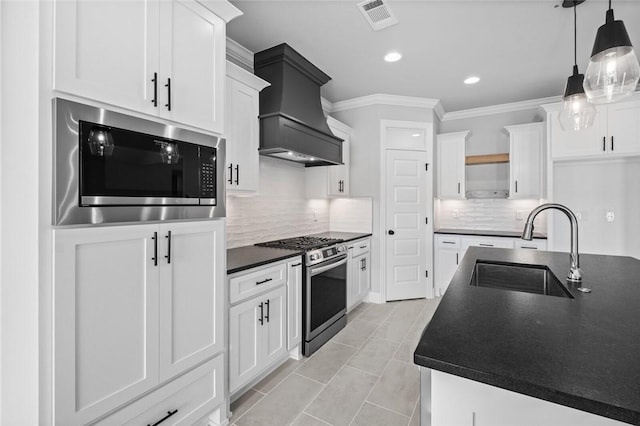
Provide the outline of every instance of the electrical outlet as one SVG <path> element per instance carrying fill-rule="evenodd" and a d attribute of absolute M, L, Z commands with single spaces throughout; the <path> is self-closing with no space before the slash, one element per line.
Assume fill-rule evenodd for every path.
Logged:
<path fill-rule="evenodd" d="M 313 210 L 313 219 L 316 223 L 318 221 L 318 217 L 317 212 L 316 210 Z"/>
<path fill-rule="evenodd" d="M 453 209 L 452 214 L 454 218 L 458 218 L 459 216 L 459 210 L 457 209 Z"/>
<path fill-rule="evenodd" d="M 516 210 L 516 214 L 515 216 L 517 221 L 522 221 L 524 220 L 524 216 L 525 212 L 522 210 Z"/>
<path fill-rule="evenodd" d="M 606 214 L 606 220 L 609 222 L 613 222 L 615 218 L 615 215 L 613 211 L 607 211 Z"/>

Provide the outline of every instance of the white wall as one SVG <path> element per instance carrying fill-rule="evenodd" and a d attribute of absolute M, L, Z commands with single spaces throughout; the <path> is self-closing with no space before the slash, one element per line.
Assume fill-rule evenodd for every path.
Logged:
<path fill-rule="evenodd" d="M 379 172 L 382 168 L 380 154 L 381 147 L 380 120 L 388 120 L 433 122 L 433 110 L 426 108 L 406 107 L 382 105 L 373 105 L 331 113 L 335 118 L 353 128 L 354 133 L 350 141 L 351 156 L 350 173 L 350 195 L 354 197 L 371 197 L 373 210 L 373 229 L 371 259 L 372 272 L 371 283 L 371 292 L 380 294 L 383 283 L 380 266 L 384 260 L 384 256 L 381 252 L 380 219 L 380 193 L 381 177 Z"/>
<path fill-rule="evenodd" d="M 638 219 L 640 210 L 640 195 L 636 186 L 640 180 L 640 158 L 611 161 L 586 161 L 571 163 L 555 163 L 554 170 L 553 201 L 564 204 L 575 212 L 579 219 L 579 253 L 588 253 L 632 256 L 640 259 L 640 223 Z M 569 222 L 564 214 L 553 211 L 553 234 L 551 240 L 555 251 L 570 251 L 570 231 Z M 610 222 L 606 220 L 606 211 L 614 212 L 614 221 Z"/>
<path fill-rule="evenodd" d="M 296 163 L 260 156 L 260 183 L 258 195 L 248 197 L 227 197 L 227 248 L 233 248 L 273 240 L 328 231 L 330 227 L 329 222 L 329 199 L 306 200 L 305 173 L 304 166 Z"/>
<path fill-rule="evenodd" d="M 40 15 L 40 2 L 0 2 L 0 52 L 1 56 L 0 87 L 0 203 L 0 425 L 39 425 L 38 311 L 39 247 L 39 151 L 40 133 L 39 119 Z"/>

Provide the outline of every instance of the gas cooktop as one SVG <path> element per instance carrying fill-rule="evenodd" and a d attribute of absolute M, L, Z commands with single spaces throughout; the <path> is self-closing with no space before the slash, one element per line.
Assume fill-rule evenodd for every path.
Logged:
<path fill-rule="evenodd" d="M 343 239 L 338 239 L 314 236 L 303 236 L 254 244 L 258 246 L 298 250 L 309 250 L 327 246 L 343 242 Z"/>

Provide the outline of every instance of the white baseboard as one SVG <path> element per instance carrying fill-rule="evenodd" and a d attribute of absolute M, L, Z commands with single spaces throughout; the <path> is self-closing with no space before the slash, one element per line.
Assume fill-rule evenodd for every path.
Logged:
<path fill-rule="evenodd" d="M 364 301 L 368 303 L 373 303 L 380 304 L 385 303 L 387 302 L 382 299 L 382 297 L 381 293 L 378 293 L 370 292 L 365 296 Z"/>

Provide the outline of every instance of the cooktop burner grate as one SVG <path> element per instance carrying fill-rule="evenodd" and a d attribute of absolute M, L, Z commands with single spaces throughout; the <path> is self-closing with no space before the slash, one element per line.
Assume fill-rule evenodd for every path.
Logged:
<path fill-rule="evenodd" d="M 344 240 L 326 237 L 310 236 L 302 236 L 291 238 L 255 244 L 257 246 L 278 248 L 300 250 L 307 250 L 336 244 L 341 242 Z"/>

